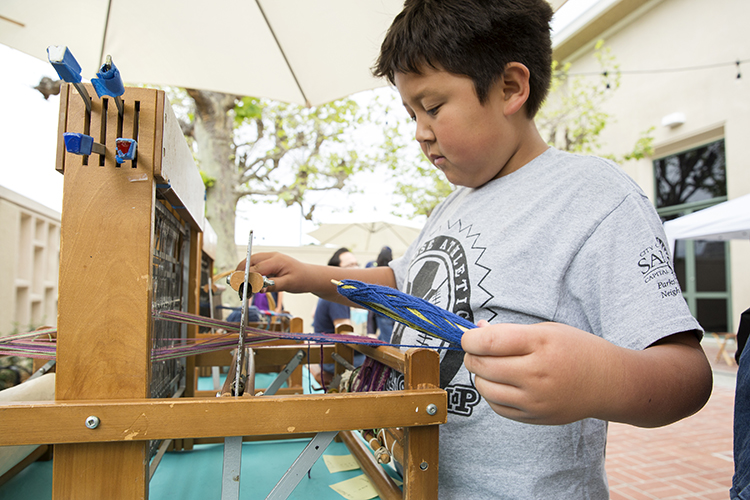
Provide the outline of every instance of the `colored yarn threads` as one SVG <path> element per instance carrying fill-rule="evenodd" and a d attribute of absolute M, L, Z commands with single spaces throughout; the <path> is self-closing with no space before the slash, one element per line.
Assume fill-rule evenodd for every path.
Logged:
<path fill-rule="evenodd" d="M 345 280 L 341 281 L 333 281 L 341 295 L 354 302 L 366 308 L 387 316 L 413 329 L 446 341 L 456 347 L 460 348 L 463 331 L 477 327 L 473 323 L 449 311 L 443 309 L 423 299 L 409 295 L 389 287 L 364 283 L 354 280 Z"/>

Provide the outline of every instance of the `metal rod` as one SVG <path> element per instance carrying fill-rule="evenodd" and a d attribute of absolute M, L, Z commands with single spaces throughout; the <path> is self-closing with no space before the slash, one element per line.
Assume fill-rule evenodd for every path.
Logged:
<path fill-rule="evenodd" d="M 242 436 L 225 437 L 224 446 L 223 468 L 222 483 L 222 491 L 221 500 L 239 500 L 240 479 L 242 451 Z"/>
<path fill-rule="evenodd" d="M 319 432 L 309 443 L 266 498 L 266 500 L 282 500 L 287 498 L 318 459 L 333 440 L 339 431 Z"/>
<path fill-rule="evenodd" d="M 235 396 L 240 396 L 239 391 L 242 368 L 242 361 L 244 357 L 244 330 L 247 325 L 248 315 L 249 284 L 250 264 L 252 250 L 253 230 L 250 230 L 249 235 L 245 268 L 244 284 L 242 298 L 242 308 L 240 328 L 238 339 L 238 347 L 236 368 L 235 375 L 235 388 L 236 386 Z"/>
<path fill-rule="evenodd" d="M 295 369 L 297 368 L 304 357 L 304 351 L 299 350 L 264 392 L 264 395 L 274 395 Z"/>

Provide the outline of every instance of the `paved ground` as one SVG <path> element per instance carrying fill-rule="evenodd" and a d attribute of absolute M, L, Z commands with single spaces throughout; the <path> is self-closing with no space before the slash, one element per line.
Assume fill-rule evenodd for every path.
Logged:
<path fill-rule="evenodd" d="M 719 345 L 712 339 L 705 339 L 703 345 L 714 369 L 714 390 L 708 403 L 702 410 L 690 417 L 666 427 L 654 429 L 643 429 L 621 424 L 610 423 L 606 464 L 612 500 L 680 500 L 687 499 L 728 500 L 733 471 L 732 446 L 735 366 L 728 366 L 724 359 L 716 360 Z M 733 355 L 734 345 L 728 351 Z"/>

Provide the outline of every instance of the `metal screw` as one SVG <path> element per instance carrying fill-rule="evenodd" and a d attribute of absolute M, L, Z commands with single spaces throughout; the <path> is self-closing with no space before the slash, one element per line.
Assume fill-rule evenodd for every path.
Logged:
<path fill-rule="evenodd" d="M 434 415 L 437 413 L 438 409 L 436 405 L 434 404 L 429 404 L 426 408 L 427 413 L 430 415 Z"/>
<path fill-rule="evenodd" d="M 427 462 L 422 462 L 420 465 L 420 469 L 423 471 L 425 471 L 427 470 L 429 466 Z"/>
<path fill-rule="evenodd" d="M 86 427 L 90 429 L 94 429 L 97 428 L 100 422 L 99 418 L 95 416 L 88 416 L 85 422 Z"/>

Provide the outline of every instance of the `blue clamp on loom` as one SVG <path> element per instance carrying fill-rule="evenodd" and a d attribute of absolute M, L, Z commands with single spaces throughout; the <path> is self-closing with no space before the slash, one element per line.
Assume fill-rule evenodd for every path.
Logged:
<path fill-rule="evenodd" d="M 91 100 L 85 88 L 81 83 L 81 68 L 77 61 L 70 51 L 67 46 L 49 46 L 47 50 L 49 62 L 53 65 L 60 78 L 66 82 L 74 85 L 83 99 L 87 112 L 91 113 Z"/>
<path fill-rule="evenodd" d="M 116 140 L 116 145 L 115 149 L 116 153 L 116 157 L 115 158 L 118 164 L 121 164 L 128 160 L 134 160 L 136 157 L 137 141 L 133 140 L 135 139 L 118 138 Z"/>
<path fill-rule="evenodd" d="M 89 155 L 93 152 L 104 156 L 106 149 L 102 144 L 95 142 L 91 136 L 79 133 L 64 133 L 63 136 L 66 149 L 69 153 L 81 155 Z"/>
<path fill-rule="evenodd" d="M 120 97 L 124 92 L 124 86 L 118 69 L 114 64 L 110 55 L 107 55 L 106 61 L 97 73 L 97 78 L 92 78 L 91 82 L 100 99 L 104 95 L 113 97 L 117 106 L 119 115 L 123 116 L 123 104 Z"/>

